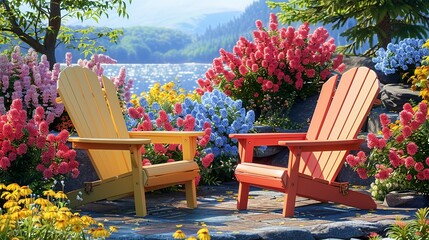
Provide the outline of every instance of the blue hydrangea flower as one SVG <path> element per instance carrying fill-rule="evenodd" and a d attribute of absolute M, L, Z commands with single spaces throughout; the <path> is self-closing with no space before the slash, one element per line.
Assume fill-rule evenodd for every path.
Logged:
<path fill-rule="evenodd" d="M 375 56 L 372 60 L 375 64 L 375 69 L 382 71 L 386 75 L 393 74 L 399 71 L 407 71 L 411 67 L 421 66 L 420 65 L 423 57 L 429 55 L 429 49 L 422 47 L 425 41 L 423 39 L 407 38 L 395 44 L 396 43 L 389 43 L 386 50 L 383 48 L 378 49 L 375 54 Z"/>

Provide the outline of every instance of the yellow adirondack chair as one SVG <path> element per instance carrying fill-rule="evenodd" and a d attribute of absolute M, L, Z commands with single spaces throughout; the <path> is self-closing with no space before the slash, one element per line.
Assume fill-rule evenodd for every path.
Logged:
<path fill-rule="evenodd" d="M 241 162 L 234 171 L 239 183 L 239 193 L 236 207 L 240 210 L 247 209 L 249 186 L 256 186 L 285 193 L 283 212 L 284 217 L 294 216 L 295 201 L 297 195 L 325 202 L 334 202 L 362 209 L 376 209 L 376 205 L 373 199 L 367 194 L 348 189 L 348 183 L 334 182 L 349 151 L 355 149 L 359 149 L 362 139 L 356 138 L 375 100 L 379 90 L 379 83 L 375 72 L 365 67 L 351 69 L 343 74 L 337 86 L 337 76 L 331 77 L 323 86 L 307 133 L 269 133 L 247 134 L 231 134 L 230 137 L 238 139 Z M 289 148 L 290 154 L 287 168 L 252 163 L 253 155 L 253 147 L 258 146 L 270 146 L 272 145 L 283 145 Z"/>
<path fill-rule="evenodd" d="M 104 199 L 115 199 L 134 194 L 136 215 L 143 216 L 147 215 L 145 196 L 145 191 L 157 189 L 184 183 L 186 190 L 187 207 L 192 208 L 197 207 L 195 178 L 199 173 L 199 168 L 197 163 L 193 161 L 196 151 L 197 138 L 204 134 L 200 132 L 168 131 L 150 131 L 128 132 L 122 114 L 114 85 L 107 77 L 102 78 L 103 88 L 95 72 L 81 67 L 75 66 L 66 68 L 60 73 L 58 85 L 58 93 L 77 131 L 79 137 L 69 139 L 73 147 L 79 149 L 86 149 L 99 178 L 98 181 L 86 183 L 84 188 L 67 193 L 72 207 Z M 149 143 L 158 143 L 181 144 L 183 153 L 183 161 L 147 166 L 142 167 L 140 147 Z M 77 201 L 76 198 L 79 192 L 83 193 L 83 201 Z"/>

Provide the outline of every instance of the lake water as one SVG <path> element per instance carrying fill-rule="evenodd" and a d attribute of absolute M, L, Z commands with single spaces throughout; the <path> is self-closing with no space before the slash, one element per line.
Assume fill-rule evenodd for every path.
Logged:
<path fill-rule="evenodd" d="M 206 70 L 211 66 L 211 64 L 195 63 L 187 63 L 183 64 L 106 64 L 102 65 L 104 68 L 104 75 L 108 77 L 117 77 L 120 69 L 123 65 L 126 69 L 126 79 L 130 78 L 134 80 L 134 87 L 131 92 L 138 94 L 144 91 L 148 91 L 157 81 L 162 85 L 171 81 L 175 82 L 175 86 L 183 88 L 188 91 L 194 90 L 197 86 L 196 81 L 200 78 L 204 78 Z"/>

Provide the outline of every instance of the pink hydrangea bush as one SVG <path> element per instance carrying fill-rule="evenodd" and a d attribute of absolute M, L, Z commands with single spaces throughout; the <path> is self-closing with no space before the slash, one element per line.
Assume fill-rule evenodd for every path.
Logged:
<path fill-rule="evenodd" d="M 429 134 L 428 107 L 426 102 L 421 102 L 414 108 L 408 103 L 404 104 L 403 109 L 399 114 L 399 120 L 393 124 L 386 114 L 381 114 L 380 119 L 382 130 L 379 137 L 373 133 L 369 133 L 367 137 L 367 144 L 371 151 L 368 157 L 364 152 L 360 151 L 356 156 L 352 155 L 348 155 L 346 159 L 347 163 L 364 179 L 374 175 L 375 181 L 371 186 L 371 193 L 377 199 L 382 200 L 387 192 L 398 190 L 410 190 L 429 195 Z"/>
<path fill-rule="evenodd" d="M 57 95 L 56 86 L 60 69 L 60 65 L 56 63 L 51 71 L 46 56 L 42 55 L 39 63 L 37 52 L 30 48 L 26 55 L 22 55 L 20 47 L 15 46 L 10 56 L 10 61 L 7 55 L 0 55 L 0 114 L 5 114 L 9 109 L 14 99 L 21 99 L 23 107 L 27 112 L 27 118 L 30 118 L 36 108 L 40 106 L 44 108 L 46 122 L 50 124 L 63 113 L 64 106 L 55 102 Z"/>
<path fill-rule="evenodd" d="M 264 28 L 260 20 L 256 21 L 257 30 L 253 34 L 253 41 L 249 41 L 245 37 L 241 37 L 231 52 L 220 48 L 220 57 L 214 59 L 212 67 L 207 70 L 205 77 L 198 80 L 199 87 L 196 91 L 201 95 L 205 92 L 211 92 L 215 88 L 219 88 L 234 99 L 241 99 L 246 109 L 261 109 L 267 118 L 277 111 L 290 108 L 299 97 L 303 98 L 316 92 L 321 83 L 326 80 L 333 70 L 342 72 L 344 67 L 342 54 L 334 57 L 335 48 L 334 39 L 329 37 L 327 30 L 322 27 L 317 28 L 312 34 L 307 22 L 296 29 L 292 27 L 284 28 L 279 28 L 276 14 L 270 14 L 269 29 Z"/>
<path fill-rule="evenodd" d="M 49 125 L 45 118 L 46 115 L 44 110 L 41 106 L 37 107 L 32 118 L 27 120 L 27 112 L 23 107 L 23 103 L 21 99 L 14 99 L 8 112 L 0 115 L 0 178 L 3 184 L 17 183 L 23 186 L 28 185 L 35 189 L 46 189 L 46 185 L 57 179 L 70 175 L 75 178 L 79 175 L 78 165 L 80 164 L 75 160 L 76 152 L 70 149 L 66 144 L 69 134 L 66 130 L 61 131 L 58 135 L 49 134 Z"/>

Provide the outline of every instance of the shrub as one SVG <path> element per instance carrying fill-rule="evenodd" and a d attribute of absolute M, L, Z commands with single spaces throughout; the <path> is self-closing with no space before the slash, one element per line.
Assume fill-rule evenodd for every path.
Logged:
<path fill-rule="evenodd" d="M 409 103 L 404 104 L 403 109 L 399 114 L 400 118 L 397 122 L 391 123 L 387 115 L 381 113 L 380 120 L 382 127 L 382 136 L 378 137 L 373 133 L 367 134 L 367 140 L 368 146 L 371 150 L 369 157 L 363 151 L 359 152 L 356 156 L 348 155 L 346 159 L 347 163 L 356 170 L 361 178 L 366 178 L 369 176 L 375 176 L 376 180 L 371 185 L 371 193 L 377 200 L 382 200 L 387 192 L 398 190 L 413 190 L 419 193 L 425 194 L 429 194 L 429 144 L 428 140 L 429 132 L 428 108 L 426 102 L 420 102 L 418 106 L 413 108 Z"/>
<path fill-rule="evenodd" d="M 78 166 L 80 164 L 75 160 L 76 152 L 68 148 L 66 144 L 69 133 L 65 130 L 61 131 L 58 135 L 50 134 L 47 121 L 44 119 L 45 113 L 42 107 L 37 107 L 33 117 L 27 121 L 27 113 L 23 108 L 22 99 L 15 99 L 11 105 L 11 109 L 5 114 L 0 114 L 0 178 L 3 183 L 11 183 L 16 182 L 21 185 L 30 185 L 30 187 L 40 191 L 47 189 L 54 178 L 61 178 L 69 174 L 76 178 L 79 174 Z"/>
<path fill-rule="evenodd" d="M 0 114 L 5 114 L 9 109 L 14 99 L 21 99 L 23 107 L 27 112 L 27 119 L 31 117 L 37 107 L 42 106 L 44 109 L 46 122 L 50 124 L 63 113 L 64 108 L 62 104 L 56 104 L 57 93 L 56 89 L 58 77 L 60 70 L 60 64 L 55 64 L 51 72 L 49 68 L 50 65 L 45 55 L 41 56 L 40 62 L 38 62 L 38 55 L 33 49 L 29 49 L 26 55 L 21 55 L 20 46 L 15 46 L 9 59 L 6 55 L 0 55 L 0 87 L 2 93 L 0 99 Z"/>
<path fill-rule="evenodd" d="M 423 57 L 429 55 L 429 48 L 423 45 L 424 41 L 421 39 L 407 38 L 396 43 L 389 43 L 386 50 L 383 48 L 378 49 L 375 54 L 375 57 L 372 59 L 375 64 L 375 69 L 382 71 L 386 75 L 393 74 L 399 72 L 404 79 L 408 79 L 411 76 L 402 76 L 402 74 L 406 73 L 411 72 L 419 65 Z"/>
<path fill-rule="evenodd" d="M 117 231 L 115 227 L 110 227 L 108 231 L 102 223 L 98 223 L 89 216 L 82 216 L 78 213 L 74 213 L 66 206 L 67 202 L 67 196 L 61 191 L 56 192 L 49 190 L 43 192 L 44 197 L 36 196 L 32 193 L 33 191 L 27 186 L 20 186 L 15 183 L 7 185 L 1 183 L 0 186 L 1 199 L 6 201 L 3 205 L 3 209 L 0 209 L 0 239 L 26 239 L 30 240 L 43 239 L 47 240 L 62 239 L 104 239 L 110 236 L 111 233 Z"/>
<path fill-rule="evenodd" d="M 297 30 L 292 27 L 278 29 L 276 14 L 270 14 L 269 30 L 264 28 L 260 20 L 256 21 L 257 30 L 253 34 L 253 42 L 241 37 L 230 53 L 220 48 L 220 57 L 213 60 L 212 67 L 208 69 L 205 75 L 205 79 L 198 79 L 199 87 L 196 91 L 201 95 L 205 92 L 212 92 L 216 87 L 235 100 L 241 99 L 246 109 L 261 110 L 261 120 L 283 117 L 285 109 L 290 108 L 298 98 L 304 98 L 316 92 L 319 88 L 321 83 L 327 79 L 333 69 L 341 72 L 344 68 L 342 61 L 343 56 L 339 55 L 332 60 L 336 47 L 332 38 L 328 40 L 329 35 L 326 29 L 319 27 L 312 34 L 307 23 L 303 24 Z"/>

